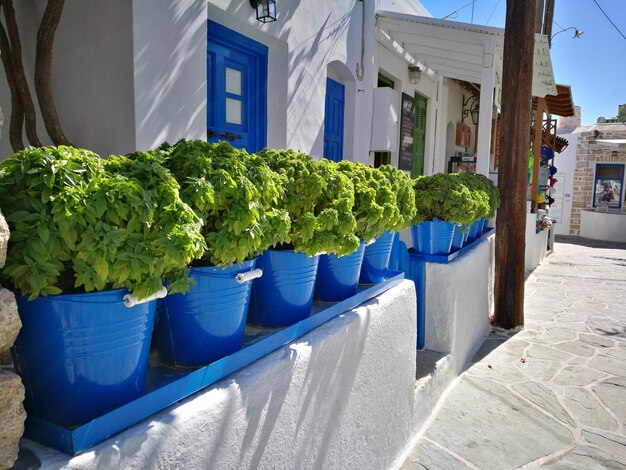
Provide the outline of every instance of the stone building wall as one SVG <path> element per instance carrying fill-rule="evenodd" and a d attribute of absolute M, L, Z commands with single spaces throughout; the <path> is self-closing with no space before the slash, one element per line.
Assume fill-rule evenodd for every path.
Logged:
<path fill-rule="evenodd" d="M 581 210 L 593 207 L 593 202 L 595 171 L 596 163 L 626 163 L 626 151 L 613 149 L 596 143 L 596 139 L 626 139 L 626 127 L 622 124 L 603 124 L 588 127 L 581 133 L 576 152 L 576 166 L 574 174 L 574 178 L 570 233 L 572 235 L 580 235 L 580 228 Z M 623 201 L 625 188 L 623 183 L 621 196 Z"/>

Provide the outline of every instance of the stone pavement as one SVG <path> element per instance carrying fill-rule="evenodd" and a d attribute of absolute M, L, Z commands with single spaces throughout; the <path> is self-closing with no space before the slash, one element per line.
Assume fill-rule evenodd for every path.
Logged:
<path fill-rule="evenodd" d="M 626 245 L 598 243 L 567 237 L 556 243 L 555 250 L 527 279 L 525 297 L 526 327 L 521 331 L 493 331 L 476 355 L 472 364 L 448 393 L 443 404 L 401 469 L 512 469 L 519 468 L 580 469 L 626 469 Z"/>

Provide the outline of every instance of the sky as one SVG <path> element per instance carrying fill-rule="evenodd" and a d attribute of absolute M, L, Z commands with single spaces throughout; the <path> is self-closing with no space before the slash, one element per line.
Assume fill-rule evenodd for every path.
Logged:
<path fill-rule="evenodd" d="M 626 0 L 563 0 L 555 0 L 555 7 L 551 56 L 556 83 L 571 85 L 574 104 L 581 107 L 582 125 L 588 125 L 596 123 L 598 117 L 612 118 L 618 114 L 618 105 L 626 103 L 626 41 L 603 14 L 595 2 L 599 4 L 620 31 L 626 37 Z M 423 6 L 436 18 L 442 18 L 457 10 L 459 11 L 447 20 L 471 23 L 473 10 L 473 23 L 504 28 L 506 11 L 506 0 L 475 0 L 473 6 L 471 0 L 420 0 Z M 574 29 L 556 33 L 571 26 L 585 33 L 580 38 L 573 39 Z"/>

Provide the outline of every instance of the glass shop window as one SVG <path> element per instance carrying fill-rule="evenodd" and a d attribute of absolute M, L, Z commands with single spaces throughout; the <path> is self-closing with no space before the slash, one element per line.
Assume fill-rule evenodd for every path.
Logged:
<path fill-rule="evenodd" d="M 601 204 L 608 204 L 609 208 L 622 208 L 622 197 L 624 174 L 624 164 L 599 164 L 596 166 L 595 185 L 593 208 Z"/>

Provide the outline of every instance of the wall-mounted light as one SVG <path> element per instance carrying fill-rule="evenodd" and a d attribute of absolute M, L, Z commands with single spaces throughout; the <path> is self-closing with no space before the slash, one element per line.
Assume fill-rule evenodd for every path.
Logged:
<path fill-rule="evenodd" d="M 417 84 L 420 82 L 421 78 L 421 68 L 415 65 L 409 65 L 408 67 L 409 81 L 413 84 Z"/>
<path fill-rule="evenodd" d="M 255 9 L 256 13 L 256 19 L 262 23 L 266 23 L 276 21 L 276 0 L 249 0 L 251 6 Z"/>
<path fill-rule="evenodd" d="M 462 116 L 462 122 L 469 115 L 471 115 L 472 124 L 477 125 L 479 121 L 479 94 L 475 94 L 470 96 L 466 101 L 463 95 Z"/>
<path fill-rule="evenodd" d="M 573 26 L 559 30 L 550 37 L 550 42 L 552 41 L 555 36 L 563 32 L 574 29 L 574 32 L 573 39 L 579 39 L 584 33 L 584 31 L 579 31 L 576 27 Z"/>

